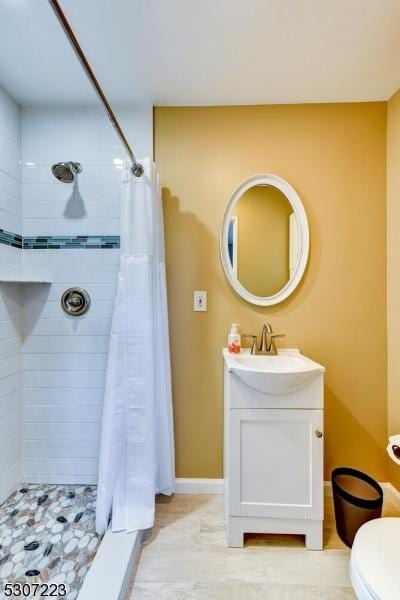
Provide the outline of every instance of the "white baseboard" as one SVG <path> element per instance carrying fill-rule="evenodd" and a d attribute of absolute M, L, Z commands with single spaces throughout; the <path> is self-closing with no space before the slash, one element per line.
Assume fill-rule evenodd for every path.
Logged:
<path fill-rule="evenodd" d="M 192 478 L 175 478 L 175 493 L 182 494 L 223 494 L 223 479 Z M 324 481 L 324 497 L 332 497 L 333 493 L 332 490 L 332 486 L 330 481 Z M 381 484 L 384 487 L 392 485 L 390 484 Z M 399 495 L 399 502 L 400 500 L 400 493 Z"/>
<path fill-rule="evenodd" d="M 397 507 L 400 509 L 400 492 L 389 482 L 379 482 L 379 484 L 382 488 L 384 493 L 384 498 L 390 501 Z M 332 497 L 333 493 L 332 489 L 332 485 L 330 481 L 324 481 L 324 497 Z"/>
<path fill-rule="evenodd" d="M 223 479 L 190 478 L 175 478 L 175 493 L 182 494 L 223 494 Z M 324 497 L 331 497 L 333 496 L 331 481 L 324 481 Z M 390 484 L 381 484 L 383 487 L 392 485 Z M 399 502 L 400 500 L 400 493 L 399 495 Z"/>
<path fill-rule="evenodd" d="M 224 493 L 224 479 L 192 478 L 176 478 L 175 483 L 175 492 L 178 494 L 214 494 L 219 495 Z M 385 498 L 389 500 L 400 509 L 400 493 L 390 482 L 379 482 L 384 492 Z M 324 481 L 324 497 L 328 498 L 333 496 L 332 485 L 330 481 Z"/>
<path fill-rule="evenodd" d="M 175 492 L 179 494 L 223 494 L 223 488 L 224 486 L 223 479 L 192 478 L 176 478 L 175 483 Z"/>
<path fill-rule="evenodd" d="M 400 509 L 400 492 L 389 482 L 385 482 L 380 484 L 382 486 L 384 493 L 385 498 L 393 503 L 396 507 Z"/>

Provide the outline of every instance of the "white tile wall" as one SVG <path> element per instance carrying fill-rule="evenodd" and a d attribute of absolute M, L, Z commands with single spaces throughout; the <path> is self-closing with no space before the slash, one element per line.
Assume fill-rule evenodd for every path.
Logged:
<path fill-rule="evenodd" d="M 23 250 L 23 269 L 26 274 L 33 270 L 54 282 L 51 286 L 37 286 L 25 296 L 24 321 L 24 336 L 23 476 L 26 481 L 87 482 L 96 481 L 103 394 L 109 335 L 119 260 L 119 250 Z M 122 173 L 119 162 L 126 157 L 107 119 L 100 110 L 78 109 L 24 109 L 22 114 L 23 192 L 24 235 L 119 235 L 119 211 Z M 60 308 L 60 297 L 65 289 L 75 285 L 85 288 L 91 296 L 92 304 L 88 313 L 80 318 L 68 317 Z M 53 178 L 50 169 L 52 163 L 69 160 L 81 161 L 83 171 L 75 185 L 61 184 Z"/>
<path fill-rule="evenodd" d="M 0 283 L 0 503 L 11 493 L 20 480 L 21 474 L 21 437 L 22 433 L 21 420 L 22 396 L 22 291 L 18 285 Z M 0 88 L 0 228 L 21 234 L 22 230 L 21 174 L 20 110 L 18 105 Z M 21 250 L 0 243 L 0 278 L 19 276 L 21 269 Z"/>
<path fill-rule="evenodd" d="M 34 274 L 53 281 L 52 286 L 0 284 L 0 503 L 22 479 L 31 482 L 96 483 L 105 373 L 110 329 L 119 260 L 119 250 L 21 250 L 0 244 L 0 278 Z M 30 236 L 45 235 L 118 235 L 122 169 L 120 164 L 127 157 L 101 108 L 20 108 L 0 89 L 0 228 Z M 148 107 L 141 112 L 119 111 L 129 138 L 135 141 L 138 156 L 150 156 L 152 151 L 152 108 Z M 92 299 L 91 311 L 79 319 L 69 318 L 60 308 L 60 297 L 65 289 L 75 285 L 86 288 Z M 83 171 L 75 185 L 61 184 L 53 178 L 50 169 L 53 162 L 72 160 L 82 162 Z"/>
<path fill-rule="evenodd" d="M 28 336 L 24 341 L 24 357 L 28 354 L 43 353 L 43 354 L 50 353 L 55 354 L 60 353 L 77 354 L 95 354 L 99 353 L 103 354 L 107 353 L 108 345 L 108 336 L 97 336 L 95 341 L 92 336 L 79 335 L 79 345 L 73 336 Z"/>

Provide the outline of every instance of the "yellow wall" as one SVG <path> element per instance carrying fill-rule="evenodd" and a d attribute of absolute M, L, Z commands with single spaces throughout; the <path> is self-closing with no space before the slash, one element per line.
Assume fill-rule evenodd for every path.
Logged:
<path fill-rule="evenodd" d="M 240 198 L 233 215 L 238 218 L 238 252 L 237 271 L 238 279 L 245 288 L 252 293 L 259 296 L 271 296 L 278 292 L 285 286 L 289 279 L 289 216 L 293 211 L 289 202 L 282 192 L 273 186 L 253 186 Z"/>
<path fill-rule="evenodd" d="M 400 433 L 400 232 L 400 90 L 388 101 L 387 128 L 387 196 L 388 246 L 388 378 L 388 427 L 390 435 Z M 400 467 L 389 459 L 389 480 L 400 489 Z"/>
<path fill-rule="evenodd" d="M 222 365 L 221 348 L 225 345 L 230 323 L 239 322 L 243 331 L 258 333 L 265 320 L 270 321 L 275 331 L 287 334 L 281 345 L 299 348 L 307 355 L 326 366 L 326 406 L 325 451 L 327 476 L 334 465 L 352 465 L 365 470 L 380 480 L 388 480 L 385 452 L 387 424 L 386 327 L 386 103 L 336 104 L 237 107 L 155 108 L 155 155 L 162 177 L 165 218 L 177 463 L 177 475 L 181 477 L 220 477 L 222 473 Z M 270 308 L 255 307 L 238 298 L 225 280 L 219 259 L 218 242 L 220 222 L 225 205 L 234 189 L 250 175 L 263 172 L 274 173 L 288 180 L 302 198 L 310 225 L 311 247 L 309 263 L 304 279 L 294 294 L 281 304 Z M 209 311 L 204 313 L 192 312 L 192 294 L 195 289 L 209 291 Z"/>

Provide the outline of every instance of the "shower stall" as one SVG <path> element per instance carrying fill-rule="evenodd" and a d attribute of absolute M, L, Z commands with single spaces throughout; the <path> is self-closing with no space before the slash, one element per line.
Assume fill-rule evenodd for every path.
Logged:
<path fill-rule="evenodd" d="M 9 55 L 0 57 L 0 597 L 8 590 L 19 596 L 34 597 L 47 590 L 69 599 L 124 598 L 140 543 L 140 531 L 96 534 L 95 519 L 102 414 L 111 327 L 120 262 L 120 197 L 127 171 L 141 177 L 143 169 L 118 133 L 119 122 L 111 118 L 89 86 L 56 18 L 47 2 L 25 3 L 16 10 L 14 3 L 3 3 L 0 8 L 0 31 Z M 143 156 L 152 156 L 152 106 L 132 110 L 122 107 L 118 113 L 127 132 L 139 140 L 138 148 Z M 59 55 L 71 80 L 51 68 Z M 41 82 L 49 101 L 39 97 Z M 28 67 L 26 55 L 36 57 Z M 68 90 L 75 76 L 74 94 Z"/>

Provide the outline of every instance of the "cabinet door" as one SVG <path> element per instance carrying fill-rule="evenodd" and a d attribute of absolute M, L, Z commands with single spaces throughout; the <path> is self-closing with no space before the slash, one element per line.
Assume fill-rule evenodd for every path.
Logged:
<path fill-rule="evenodd" d="M 301 519 L 299 518 L 323 519 L 323 439 L 320 435 L 323 425 L 323 410 L 253 409 L 234 409 L 229 411 L 230 427 L 230 467 L 229 471 L 230 491 L 230 513 L 234 515 Z"/>

